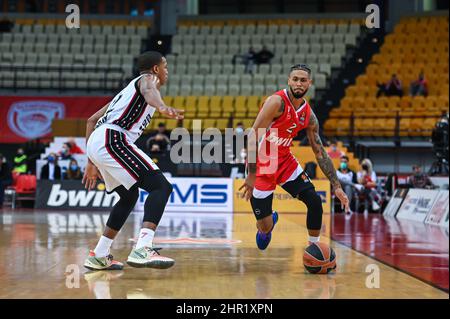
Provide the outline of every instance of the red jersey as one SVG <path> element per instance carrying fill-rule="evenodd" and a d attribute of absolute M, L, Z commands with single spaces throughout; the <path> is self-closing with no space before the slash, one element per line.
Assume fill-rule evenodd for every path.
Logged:
<path fill-rule="evenodd" d="M 267 195 L 264 192 L 274 192 L 277 184 L 281 185 L 288 181 L 297 178 L 303 171 L 297 160 L 290 151 L 293 139 L 297 136 L 298 132 L 308 127 L 311 113 L 311 108 L 306 100 L 296 111 L 290 100 L 286 89 L 273 93 L 282 97 L 284 104 L 283 114 L 273 121 L 260 141 L 258 154 L 255 187 L 255 192 L 262 192 L 256 195 L 261 196 Z"/>
<path fill-rule="evenodd" d="M 265 146 L 266 152 L 262 151 L 262 157 L 265 154 L 269 155 L 270 145 L 271 144 L 275 145 L 277 149 L 277 157 L 283 157 L 290 154 L 290 147 L 294 138 L 297 136 L 298 132 L 308 127 L 311 113 L 311 108 L 306 99 L 304 103 L 297 111 L 291 102 L 286 89 L 283 89 L 273 94 L 282 97 L 284 104 L 284 109 L 282 115 L 280 116 L 271 123 L 263 139 L 260 143 L 260 150 Z M 266 145 L 261 145 L 263 142 Z"/>

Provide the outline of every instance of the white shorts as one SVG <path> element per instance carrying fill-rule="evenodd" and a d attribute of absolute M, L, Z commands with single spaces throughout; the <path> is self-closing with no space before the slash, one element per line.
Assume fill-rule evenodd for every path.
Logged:
<path fill-rule="evenodd" d="M 99 170 L 104 180 L 107 192 L 111 192 L 117 187 L 122 185 L 128 190 L 135 184 L 142 175 L 149 171 L 159 170 L 156 164 L 152 161 L 150 157 L 141 150 L 133 143 L 128 142 L 125 134 L 121 129 L 114 126 L 104 124 L 94 130 L 87 143 L 87 154 L 89 158 Z"/>

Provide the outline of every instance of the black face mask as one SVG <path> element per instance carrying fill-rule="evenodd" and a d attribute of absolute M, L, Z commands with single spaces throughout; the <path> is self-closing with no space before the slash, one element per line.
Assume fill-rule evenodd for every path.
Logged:
<path fill-rule="evenodd" d="M 362 168 L 362 169 L 367 171 L 368 170 L 368 166 L 367 165 L 363 165 Z"/>

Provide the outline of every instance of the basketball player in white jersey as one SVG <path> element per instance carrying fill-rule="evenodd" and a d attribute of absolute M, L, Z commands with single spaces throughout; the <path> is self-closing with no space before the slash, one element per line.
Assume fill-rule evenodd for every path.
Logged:
<path fill-rule="evenodd" d="M 133 144 L 148 125 L 153 115 L 157 111 L 170 118 L 182 119 L 184 111 L 166 106 L 161 97 L 159 90 L 160 86 L 165 84 L 168 78 L 167 61 L 159 52 L 151 51 L 143 54 L 138 59 L 138 65 L 140 76 L 131 81 L 112 101 L 97 112 L 88 120 L 86 133 L 88 162 L 83 179 L 86 188 L 91 189 L 96 186 L 97 178 L 103 179 L 108 193 L 115 191 L 119 194 L 120 199 L 112 209 L 103 234 L 94 250 L 90 252 L 83 266 L 91 270 L 118 270 L 123 269 L 123 264 L 114 260 L 110 252 L 110 248 L 114 239 L 134 207 L 139 195 L 138 188 L 146 190 L 149 194 L 144 206 L 144 213 L 143 224 L 136 245 L 128 256 L 127 263 L 134 267 L 169 268 L 174 264 L 174 260 L 160 255 L 157 249 L 153 247 L 153 239 L 156 228 L 161 218 L 173 187 L 166 179 L 159 169 L 147 155 Z"/>

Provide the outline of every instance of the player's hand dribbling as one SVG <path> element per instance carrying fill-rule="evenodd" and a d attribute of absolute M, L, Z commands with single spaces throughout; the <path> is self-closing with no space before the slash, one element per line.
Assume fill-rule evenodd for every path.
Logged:
<path fill-rule="evenodd" d="M 244 189 L 244 190 L 243 199 L 244 197 L 247 201 L 251 198 L 253 191 L 256 178 L 256 175 L 254 174 L 249 174 L 246 178 L 244 184 L 238 189 L 240 190 Z"/>
<path fill-rule="evenodd" d="M 349 200 L 347 196 L 343 190 L 342 188 L 339 188 L 335 190 L 335 194 L 338 199 L 340 200 L 341 204 L 341 208 L 345 209 L 346 214 L 348 211 L 349 213 Z"/>
<path fill-rule="evenodd" d="M 103 180 L 103 179 L 100 173 L 97 168 L 93 163 L 89 162 L 88 163 L 85 170 L 82 181 L 82 184 L 84 184 L 86 189 L 90 190 L 94 188 L 97 182 L 97 178 Z"/>
<path fill-rule="evenodd" d="M 158 109 L 158 110 L 161 114 L 169 118 L 175 119 L 179 120 L 184 118 L 184 110 L 166 106 L 163 106 Z"/>

